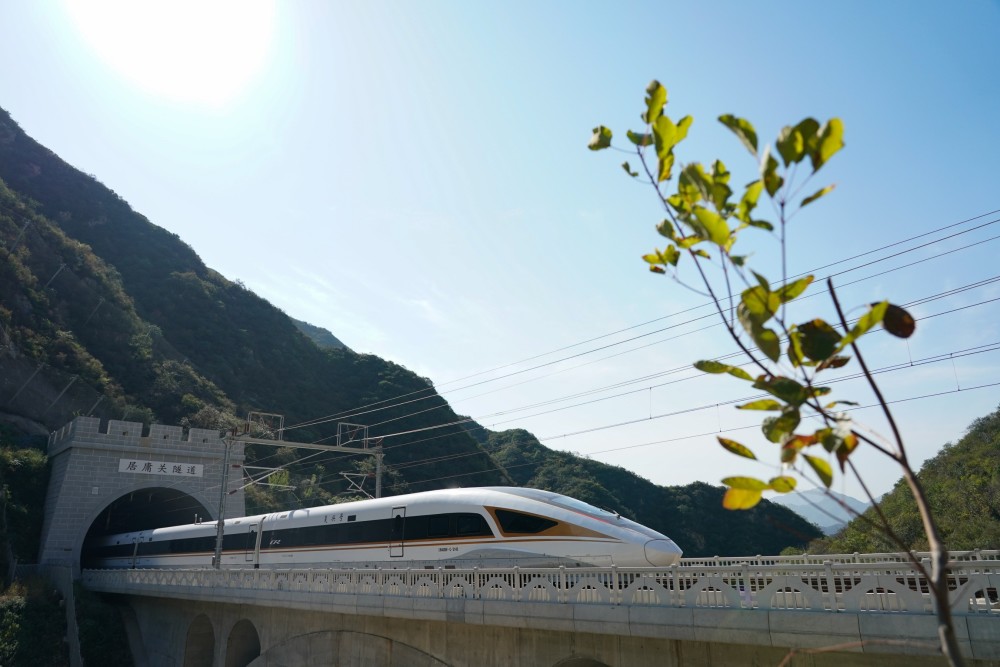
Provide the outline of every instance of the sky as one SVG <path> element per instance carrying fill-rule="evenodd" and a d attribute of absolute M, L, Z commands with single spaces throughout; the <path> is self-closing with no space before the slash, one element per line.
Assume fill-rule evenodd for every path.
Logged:
<path fill-rule="evenodd" d="M 1000 2 L 972 0 L 948 6 L 927 2 L 766 3 L 357 1 L 323 2 L 144 2 L 0 0 L 0 103 L 29 135 L 114 190 L 153 222 L 181 236 L 213 270 L 244 284 L 291 315 L 327 329 L 355 351 L 382 356 L 432 380 L 456 411 L 494 429 L 525 428 L 548 445 L 632 470 L 659 484 L 713 483 L 730 474 L 780 475 L 776 448 L 759 434 L 759 413 L 739 412 L 728 402 L 755 394 L 739 381 L 690 371 L 691 361 L 732 353 L 734 346 L 719 332 L 701 295 L 647 271 L 640 257 L 662 243 L 654 228 L 664 215 L 653 190 L 621 171 L 622 153 L 587 151 L 592 127 L 612 127 L 621 148 L 626 129 L 640 130 L 645 86 L 655 77 L 669 89 L 668 114 L 695 118 L 679 162 L 724 160 L 738 185 L 756 179 L 756 161 L 715 118 L 730 112 L 754 122 L 762 143 L 806 116 L 843 119 L 846 147 L 816 176 L 816 187 L 835 182 L 837 190 L 795 216 L 789 228 L 789 273 L 832 274 L 851 316 L 877 299 L 916 304 L 917 332 L 908 342 L 873 333 L 863 346 L 871 367 L 900 366 L 879 376 L 915 464 L 923 461 L 1000 403 L 1000 264 L 1000 192 L 997 188 Z M 858 458 L 872 493 L 883 494 L 900 476 L 889 460 L 865 451 Z M 761 231 L 746 245 L 766 276 L 778 278 L 776 238 Z M 819 284 L 800 310 L 802 319 L 834 316 Z M 859 381 L 837 383 L 835 397 L 872 405 L 872 391 Z M 714 440 L 720 434 L 754 447 L 761 461 L 734 458 Z M 878 409 L 862 407 L 850 414 L 867 429 L 888 432 Z M 863 498 L 859 484 L 838 477 L 833 488 Z"/>

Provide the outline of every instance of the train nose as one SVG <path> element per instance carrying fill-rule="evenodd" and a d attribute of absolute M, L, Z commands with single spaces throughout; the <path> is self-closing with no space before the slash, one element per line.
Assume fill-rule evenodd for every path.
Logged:
<path fill-rule="evenodd" d="M 672 565 L 678 562 L 682 554 L 681 550 L 671 539 L 656 539 L 648 542 L 644 545 L 644 552 L 646 560 L 653 566 L 667 566 Z"/>

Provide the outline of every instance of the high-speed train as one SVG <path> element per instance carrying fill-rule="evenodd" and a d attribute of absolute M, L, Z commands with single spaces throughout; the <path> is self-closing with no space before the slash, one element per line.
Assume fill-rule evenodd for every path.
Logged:
<path fill-rule="evenodd" d="M 615 565 L 633 567 L 666 566 L 676 563 L 683 552 L 669 537 L 616 514 L 563 495 L 540 490 L 512 487 L 488 487 L 433 491 L 224 520 L 221 566 L 228 567 L 295 568 L 325 567 L 362 568 L 477 567 Z M 210 566 L 217 540 L 217 522 L 207 522 L 98 537 L 84 545 L 84 568 L 170 568 Z"/>

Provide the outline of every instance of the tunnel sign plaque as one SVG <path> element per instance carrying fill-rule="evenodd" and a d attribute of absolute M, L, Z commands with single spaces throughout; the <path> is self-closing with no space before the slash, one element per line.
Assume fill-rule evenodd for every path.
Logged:
<path fill-rule="evenodd" d="M 190 477 L 202 477 L 204 465 L 178 462 L 168 462 L 121 458 L 119 462 L 119 473 L 132 473 Z"/>

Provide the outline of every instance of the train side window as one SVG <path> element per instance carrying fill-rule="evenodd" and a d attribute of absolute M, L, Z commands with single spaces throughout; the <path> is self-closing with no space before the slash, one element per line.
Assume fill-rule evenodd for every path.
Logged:
<path fill-rule="evenodd" d="M 450 523 L 448 515 L 433 515 L 428 517 L 428 526 L 427 535 L 432 538 L 447 537 L 450 532 Z"/>
<path fill-rule="evenodd" d="M 495 513 L 503 531 L 507 533 L 535 534 L 540 533 L 548 529 L 557 525 L 556 521 L 533 515 L 507 510 L 497 509 Z"/>
<path fill-rule="evenodd" d="M 428 517 L 424 516 L 410 516 L 406 518 L 404 529 L 404 540 L 416 540 L 428 538 Z"/>
<path fill-rule="evenodd" d="M 478 536 L 485 535 L 492 535 L 485 520 L 481 515 L 475 514 L 458 514 L 456 522 L 457 534 L 465 536 L 474 535 Z"/>

